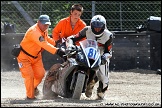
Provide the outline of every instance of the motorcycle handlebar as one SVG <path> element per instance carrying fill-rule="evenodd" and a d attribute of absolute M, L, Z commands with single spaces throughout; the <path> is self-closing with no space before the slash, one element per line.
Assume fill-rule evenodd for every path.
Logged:
<path fill-rule="evenodd" d="M 64 57 L 67 56 L 65 57 L 70 57 L 76 54 L 80 49 L 77 45 L 75 49 L 67 49 L 66 48 Z"/>

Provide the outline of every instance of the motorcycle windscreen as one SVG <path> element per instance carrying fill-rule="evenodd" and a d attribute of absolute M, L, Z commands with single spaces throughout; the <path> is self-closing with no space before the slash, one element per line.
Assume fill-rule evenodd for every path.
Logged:
<path fill-rule="evenodd" d="M 97 61 L 99 60 L 100 56 L 100 50 L 98 48 L 97 42 L 95 40 L 87 39 L 88 40 L 84 40 L 80 42 L 81 47 L 83 50 L 83 52 L 85 56 L 86 62 L 85 63 L 89 66 L 87 67 L 91 67 L 91 68 L 97 64 L 95 63 L 99 63 Z"/>

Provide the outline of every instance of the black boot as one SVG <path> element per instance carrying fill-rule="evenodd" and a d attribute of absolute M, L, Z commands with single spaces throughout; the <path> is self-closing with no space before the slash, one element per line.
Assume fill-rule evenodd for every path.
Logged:
<path fill-rule="evenodd" d="M 103 85 L 101 81 L 99 81 L 99 87 L 97 89 L 97 97 L 98 95 L 97 99 L 104 99 L 104 94 L 108 87 L 107 85 L 103 90 Z"/>

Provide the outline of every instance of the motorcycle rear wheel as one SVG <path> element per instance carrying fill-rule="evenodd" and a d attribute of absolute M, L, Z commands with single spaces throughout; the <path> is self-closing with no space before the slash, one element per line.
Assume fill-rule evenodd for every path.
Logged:
<path fill-rule="evenodd" d="M 55 79 L 52 79 L 55 77 L 53 77 L 56 72 L 59 68 L 60 66 L 60 64 L 54 64 L 50 69 L 45 78 L 43 85 L 43 91 L 42 89 L 43 93 L 43 97 L 46 98 L 57 97 L 58 95 L 57 94 L 53 92 L 51 87 Z"/>

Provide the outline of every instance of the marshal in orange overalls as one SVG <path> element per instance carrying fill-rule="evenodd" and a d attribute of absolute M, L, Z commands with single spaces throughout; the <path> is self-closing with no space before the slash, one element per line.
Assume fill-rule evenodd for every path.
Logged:
<path fill-rule="evenodd" d="M 21 74 L 24 79 L 24 81 L 26 89 L 26 94 L 28 98 L 34 98 L 34 90 L 41 82 L 45 74 L 45 70 L 42 61 L 42 57 L 41 52 L 44 50 L 46 50 L 52 54 L 54 54 L 57 52 L 57 48 L 53 46 L 55 46 L 55 41 L 51 38 L 48 36 L 48 32 L 46 29 L 43 33 L 40 29 L 38 25 L 38 23 L 36 23 L 36 24 L 29 28 L 25 34 L 24 38 L 23 39 L 20 44 L 23 50 L 25 50 L 28 54 L 25 53 L 22 50 L 17 58 L 18 63 Z M 34 58 L 28 55 L 29 54 L 31 55 L 35 57 Z"/>

